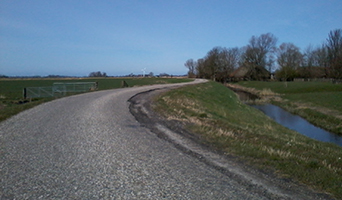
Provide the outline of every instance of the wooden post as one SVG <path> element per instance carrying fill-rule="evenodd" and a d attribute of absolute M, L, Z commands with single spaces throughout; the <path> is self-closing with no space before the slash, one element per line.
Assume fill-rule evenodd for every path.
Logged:
<path fill-rule="evenodd" d="M 27 97 L 27 91 L 25 87 L 23 90 L 23 96 L 25 100 Z"/>
<path fill-rule="evenodd" d="M 121 87 L 123 88 L 128 87 L 128 83 L 127 85 L 126 81 L 122 80 L 124 81 L 121 81 Z"/>

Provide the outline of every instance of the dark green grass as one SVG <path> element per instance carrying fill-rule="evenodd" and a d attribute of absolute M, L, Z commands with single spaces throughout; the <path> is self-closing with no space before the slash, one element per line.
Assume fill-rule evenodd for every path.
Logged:
<path fill-rule="evenodd" d="M 0 95 L 4 95 L 8 99 L 21 99 L 23 94 L 23 88 L 28 87 L 40 87 L 51 86 L 55 82 L 98 82 L 99 90 L 113 89 L 121 87 L 121 82 L 125 80 L 129 87 L 145 85 L 172 83 L 191 81 L 190 79 L 166 78 L 96 78 L 81 78 L 79 79 L 38 79 L 20 80 L 16 80 L 6 79 L 0 80 Z"/>
<path fill-rule="evenodd" d="M 251 87 L 260 90 L 268 88 L 277 93 L 283 94 L 285 99 L 310 103 L 312 103 L 317 106 L 322 106 L 324 107 L 338 110 L 342 112 L 342 84 L 336 84 L 321 82 L 288 82 L 286 88 L 284 82 L 271 82 L 249 81 L 244 82 L 239 82 L 240 85 L 247 87 Z"/>
<path fill-rule="evenodd" d="M 273 82 L 253 81 L 246 81 L 242 82 L 237 83 L 243 86 L 255 88 L 261 90 L 265 88 L 269 88 L 276 93 L 287 94 L 309 93 L 316 92 L 341 92 L 342 90 L 342 84 L 333 84 L 329 82 L 287 82 L 287 86 L 286 88 L 285 82 Z"/>
<path fill-rule="evenodd" d="M 291 94 L 286 95 L 285 98 L 292 101 L 305 102 L 303 103 L 308 102 L 310 103 L 314 106 L 320 106 L 332 109 L 338 111 L 342 113 L 342 91 L 330 92 L 332 91 L 327 92 L 323 91 L 325 92 L 313 92 L 309 93 Z"/>
<path fill-rule="evenodd" d="M 278 124 L 266 116 L 261 112 L 240 102 L 235 94 L 225 87 L 217 83 L 210 82 L 204 84 L 189 86 L 174 90 L 161 95 L 156 101 L 157 105 L 156 110 L 171 119 L 176 119 L 190 123 L 187 127 L 192 132 L 198 134 L 202 142 L 231 155 L 237 156 L 249 164 L 264 170 L 270 170 L 277 173 L 281 177 L 291 178 L 296 181 L 306 184 L 319 190 L 331 193 L 338 198 L 342 198 L 342 148 L 336 145 L 317 141 L 306 137 L 294 131 L 288 129 Z"/>
<path fill-rule="evenodd" d="M 52 100 L 54 98 L 36 98 L 29 102 L 21 103 L 24 101 L 23 96 L 23 88 L 28 87 L 41 87 L 52 86 L 54 82 L 98 82 L 99 90 L 103 90 L 110 89 L 120 88 L 122 81 L 126 81 L 129 87 L 157 84 L 174 83 L 191 81 L 191 79 L 167 78 L 78 78 L 74 79 L 20 79 L 16 80 L 12 79 L 4 79 L 0 80 L 0 122 L 24 110 L 28 109 L 45 102 Z"/>

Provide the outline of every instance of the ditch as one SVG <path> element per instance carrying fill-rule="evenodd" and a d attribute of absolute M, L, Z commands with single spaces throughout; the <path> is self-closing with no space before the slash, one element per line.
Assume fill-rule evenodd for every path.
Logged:
<path fill-rule="evenodd" d="M 268 116 L 278 123 L 288 128 L 296 131 L 303 135 L 319 141 L 333 143 L 342 146 L 342 136 L 336 135 L 338 134 L 331 133 L 325 130 L 315 126 L 303 118 L 297 115 L 292 114 L 277 106 L 270 104 L 254 104 L 253 102 L 259 98 L 256 95 L 240 90 L 230 88 L 238 95 L 240 100 L 244 102 L 248 105 L 257 109 L 261 111 Z"/>

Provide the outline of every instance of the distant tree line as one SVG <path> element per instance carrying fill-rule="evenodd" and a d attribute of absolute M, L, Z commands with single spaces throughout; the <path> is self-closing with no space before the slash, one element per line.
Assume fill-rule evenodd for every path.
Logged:
<path fill-rule="evenodd" d="M 101 73 L 103 72 L 100 71 L 96 71 L 98 72 L 91 72 L 89 75 L 89 77 L 107 77 L 107 76 L 106 72 Z"/>
<path fill-rule="evenodd" d="M 269 33 L 263 34 L 259 36 L 252 36 L 247 45 L 243 47 L 228 48 L 222 47 L 215 47 L 208 52 L 206 56 L 197 60 L 189 59 L 184 64 L 188 71 L 188 76 L 193 77 L 204 78 L 222 82 L 228 81 L 233 72 L 242 67 L 249 71 L 245 74 L 249 80 L 257 80 L 269 78 L 274 70 L 276 78 L 284 80 L 290 80 L 296 78 L 329 78 L 342 79 L 342 29 L 337 29 L 329 32 L 328 37 L 324 43 L 317 47 L 309 46 L 302 51 L 297 46 L 292 43 L 283 43 L 277 46 L 277 39 L 273 34 Z"/>

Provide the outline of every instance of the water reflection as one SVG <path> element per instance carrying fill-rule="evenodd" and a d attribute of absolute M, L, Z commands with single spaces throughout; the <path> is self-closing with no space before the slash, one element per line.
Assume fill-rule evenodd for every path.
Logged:
<path fill-rule="evenodd" d="M 299 116 L 290 113 L 277 106 L 270 104 L 266 104 L 262 105 L 251 105 L 251 106 L 260 110 L 273 119 L 278 123 L 288 128 L 296 131 L 304 135 L 317 140 L 325 142 L 329 142 L 342 146 L 342 137 L 332 133 L 326 131 L 311 124 L 307 121 Z"/>
<path fill-rule="evenodd" d="M 233 88 L 229 88 L 238 94 L 240 100 L 255 108 L 259 109 L 278 123 L 288 128 L 296 131 L 306 136 L 320 141 L 333 143 L 342 146 L 342 136 L 338 136 L 337 134 L 331 133 L 313 125 L 300 116 L 292 114 L 277 106 L 270 104 L 255 105 L 249 103 L 255 103 L 255 100 L 259 98 L 255 95 Z"/>

